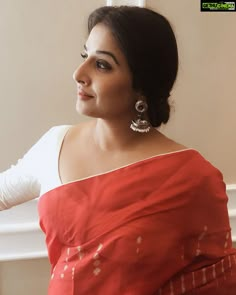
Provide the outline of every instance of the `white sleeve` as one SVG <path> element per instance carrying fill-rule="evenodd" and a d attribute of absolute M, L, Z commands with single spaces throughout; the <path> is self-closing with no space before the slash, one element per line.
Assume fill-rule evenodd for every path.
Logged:
<path fill-rule="evenodd" d="M 38 197 L 38 193 L 40 189 L 40 185 L 37 179 L 33 175 L 26 172 L 22 169 L 21 165 L 17 164 L 16 166 L 12 166 L 11 168 L 0 174 L 0 210 L 8 209 L 14 206 Z"/>
<path fill-rule="evenodd" d="M 46 148 L 48 140 L 52 135 L 52 133 L 55 127 L 52 127 L 48 132 L 44 134 L 36 144 L 25 154 L 23 158 L 18 161 L 16 165 L 13 166 L 9 169 L 1 173 L 0 174 L 0 210 L 3 210 L 30 200 L 38 197 L 40 193 L 41 184 L 40 183 L 40 177 L 38 177 L 38 173 L 42 168 L 42 162 L 44 161 L 45 153 Z"/>

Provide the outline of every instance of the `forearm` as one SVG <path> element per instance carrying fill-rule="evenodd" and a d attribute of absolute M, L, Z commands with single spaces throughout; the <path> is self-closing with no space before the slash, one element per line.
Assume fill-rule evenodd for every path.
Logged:
<path fill-rule="evenodd" d="M 0 210 L 3 210 L 30 200 L 35 198 L 39 196 L 40 189 L 40 185 L 38 181 L 35 177 L 24 171 L 15 166 L 0 174 Z"/>

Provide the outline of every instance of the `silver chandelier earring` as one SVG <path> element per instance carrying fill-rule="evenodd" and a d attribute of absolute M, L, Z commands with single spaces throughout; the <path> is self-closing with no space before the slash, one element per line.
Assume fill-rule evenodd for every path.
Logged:
<path fill-rule="evenodd" d="M 135 108 L 138 114 L 137 115 L 137 119 L 133 120 L 130 126 L 130 128 L 134 131 L 143 133 L 145 132 L 149 132 L 151 127 L 150 123 L 144 118 L 145 112 L 147 111 L 148 107 L 147 103 L 143 100 L 141 100 L 141 99 L 137 101 L 135 105 Z"/>

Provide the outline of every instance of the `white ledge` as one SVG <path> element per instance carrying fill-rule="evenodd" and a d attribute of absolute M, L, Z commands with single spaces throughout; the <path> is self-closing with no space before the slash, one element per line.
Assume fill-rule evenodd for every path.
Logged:
<path fill-rule="evenodd" d="M 37 205 L 38 199 L 31 201 L 7 210 L 0 212 L 0 261 L 6 261 L 26 259 L 33 259 L 38 258 L 47 257 L 47 252 L 45 242 L 45 237 L 39 226 L 38 219 L 37 209 Z"/>
<path fill-rule="evenodd" d="M 33 252 L 28 251 L 27 253 L 22 253 L 16 252 L 18 253 L 13 253 L 2 255 L 0 255 L 0 261 L 11 261 L 22 260 L 33 259 L 46 258 L 47 256 L 47 251 L 31 251 Z"/>
<path fill-rule="evenodd" d="M 40 228 L 38 223 L 37 204 L 38 200 L 36 199 L 13 208 L 9 210 L 1 211 L 0 214 L 0 261 L 6 261 L 47 257 L 47 252 L 45 242 L 45 237 Z M 236 184 L 227 185 L 227 194 L 229 198 L 228 207 L 230 222 L 232 230 L 232 240 L 236 243 Z"/>
<path fill-rule="evenodd" d="M 229 212 L 229 216 L 234 217 L 236 217 L 236 209 L 229 209 L 228 212 Z"/>
<path fill-rule="evenodd" d="M 127 5 L 136 6 L 145 7 L 146 5 L 146 0 L 107 0 L 106 3 L 107 6 L 114 6 Z"/>
<path fill-rule="evenodd" d="M 227 194 L 229 199 L 228 204 L 228 210 L 230 223 L 231 227 L 232 241 L 235 242 L 236 242 L 236 184 L 226 185 Z"/>
<path fill-rule="evenodd" d="M 23 232 L 29 232 L 36 231 L 40 230 L 37 222 L 30 222 L 26 223 L 16 223 L 14 224 L 0 225 L 0 235 L 2 234 L 6 234 L 6 233 L 10 234 L 15 233 L 15 234 Z"/>

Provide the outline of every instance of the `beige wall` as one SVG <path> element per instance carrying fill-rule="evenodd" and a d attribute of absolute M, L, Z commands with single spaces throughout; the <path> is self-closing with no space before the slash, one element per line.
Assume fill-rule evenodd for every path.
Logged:
<path fill-rule="evenodd" d="M 33 260 L 21 260 L 13 262 L 2 262 L 0 265 L 0 295 L 33 295 L 47 295 L 47 289 L 48 283 L 50 276 L 50 269 L 49 264 L 47 259 L 37 259 Z"/>
<path fill-rule="evenodd" d="M 57 124 L 72 124 L 83 118 L 79 118 L 74 110 L 75 100 L 75 89 L 71 74 L 80 61 L 80 54 L 86 37 L 85 21 L 88 14 L 93 8 L 105 4 L 105 1 L 94 0 L 90 1 L 76 0 L 65 1 L 59 0 L 43 0 L 39 1 L 25 0 L 0 0 L 0 45 L 1 50 L 0 59 L 0 127 L 2 155 L 0 165 L 0 170 L 4 169 L 14 162 L 51 126 Z M 236 23 L 235 13 L 200 13 L 198 0 L 181 0 L 177 1 L 169 0 L 146 0 L 148 6 L 160 11 L 170 19 L 176 31 L 180 54 L 180 68 L 179 77 L 172 96 L 175 102 L 175 110 L 169 125 L 162 130 L 169 135 L 181 142 L 198 149 L 214 164 L 222 170 L 227 183 L 236 183 L 236 139 L 235 135 L 236 123 L 234 113 L 236 108 L 235 95 L 236 59 L 235 60 L 236 41 L 233 37 Z M 13 295 L 46 294 L 49 269 L 48 263 L 46 259 L 0 263 L 0 295 Z"/>
<path fill-rule="evenodd" d="M 95 8 L 105 4 L 106 0 L 92 0 L 88 1 L 78 0 L 65 1 L 61 0 L 43 0 L 39 1 L 25 0 L 0 0 L 0 46 L 1 50 L 0 59 L 0 120 L 1 150 L 4 155 L 0 162 L 0 171 L 6 168 L 15 161 L 50 127 L 57 124 L 72 124 L 80 120 L 75 111 L 76 88 L 72 76 L 73 72 L 81 61 L 80 53 L 82 52 L 87 33 L 87 15 Z"/>
<path fill-rule="evenodd" d="M 180 56 L 180 67 L 179 76 L 172 97 L 174 101 L 174 110 L 171 121 L 163 130 L 169 135 L 173 137 L 177 140 L 197 149 L 224 173 L 225 180 L 228 184 L 236 183 L 236 135 L 235 137 L 236 123 L 235 113 L 236 105 L 236 91 L 235 87 L 236 77 L 236 38 L 233 37 L 233 29 L 236 25 L 236 16 L 235 12 L 229 13 L 224 12 L 212 13 L 200 12 L 200 0 L 195 0 L 191 1 L 187 0 L 171 1 L 173 0 L 147 0 L 148 7 L 159 10 L 170 19 L 176 32 Z"/>

